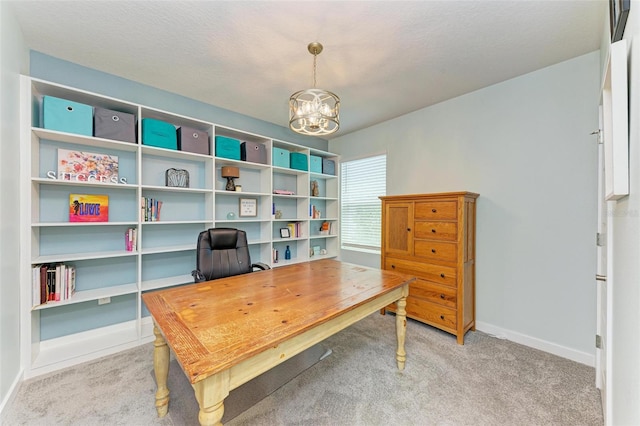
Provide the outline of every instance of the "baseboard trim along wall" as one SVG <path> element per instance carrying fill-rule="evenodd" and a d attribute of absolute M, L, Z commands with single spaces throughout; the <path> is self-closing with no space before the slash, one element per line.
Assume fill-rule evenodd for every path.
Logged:
<path fill-rule="evenodd" d="M 533 337 L 507 329 L 495 326 L 491 324 L 476 321 L 476 330 L 480 331 L 498 338 L 504 339 L 546 352 L 593 367 L 595 367 L 595 355 L 583 352 Z"/>
<path fill-rule="evenodd" d="M 2 418 L 5 408 L 12 404 L 17 394 L 20 385 L 24 379 L 23 374 L 24 376 L 24 369 L 20 369 L 15 379 L 9 388 L 5 397 L 0 403 L 0 424 L 3 424 Z"/>

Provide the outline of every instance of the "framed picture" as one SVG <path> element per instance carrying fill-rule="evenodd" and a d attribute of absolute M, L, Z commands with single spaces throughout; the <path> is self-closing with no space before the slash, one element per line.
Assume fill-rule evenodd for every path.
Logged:
<path fill-rule="evenodd" d="M 239 198 L 239 217 L 257 217 L 257 198 Z"/>
<path fill-rule="evenodd" d="M 119 183 L 118 173 L 119 171 L 118 164 L 118 156 L 112 155 L 67 150 L 58 148 L 57 152 L 58 158 L 57 178 L 61 180 L 98 183 Z"/>
<path fill-rule="evenodd" d="M 109 203 L 108 199 L 108 195 L 84 194 L 72 194 L 69 195 L 69 222 L 108 222 Z"/>
<path fill-rule="evenodd" d="M 609 0 L 610 18 L 611 39 L 612 43 L 622 39 L 630 8 L 630 0 Z"/>
<path fill-rule="evenodd" d="M 280 232 L 281 238 L 290 238 L 290 232 L 289 228 L 280 228 Z"/>

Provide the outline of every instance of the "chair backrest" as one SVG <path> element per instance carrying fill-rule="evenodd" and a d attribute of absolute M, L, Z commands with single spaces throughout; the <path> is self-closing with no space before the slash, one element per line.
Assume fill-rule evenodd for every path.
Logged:
<path fill-rule="evenodd" d="M 203 281 L 252 272 L 252 266 L 248 247 L 247 243 L 246 232 L 232 228 L 211 228 L 199 234 L 197 244 L 196 267 L 204 278 Z"/>

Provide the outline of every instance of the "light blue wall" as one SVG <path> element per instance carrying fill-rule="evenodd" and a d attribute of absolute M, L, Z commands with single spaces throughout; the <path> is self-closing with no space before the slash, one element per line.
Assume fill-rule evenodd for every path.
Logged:
<path fill-rule="evenodd" d="M 589 134 L 598 127 L 599 81 L 599 52 L 589 54 L 444 102 L 330 141 L 329 150 L 338 153 L 343 161 L 371 153 L 387 152 L 387 191 L 389 195 L 467 190 L 479 193 L 477 208 L 477 321 L 491 327 L 570 349 L 590 359 L 594 354 L 596 300 L 595 285 L 596 179 L 597 150 L 595 138 Z M 379 256 L 359 256 L 364 264 L 379 265 Z M 342 260 L 352 260 L 352 254 L 342 251 Z"/>
<path fill-rule="evenodd" d="M 322 150 L 327 150 L 327 141 L 319 138 L 300 135 L 292 131 L 287 127 L 283 127 L 182 96 L 76 64 L 35 51 L 31 51 L 30 60 L 30 75 L 33 77 L 104 95 L 187 116 L 252 133 L 284 141 L 300 144 Z"/>
<path fill-rule="evenodd" d="M 19 207 L 19 144 L 20 136 L 19 105 L 20 86 L 19 75 L 27 69 L 28 59 L 27 52 L 20 29 L 9 5 L 5 2 L 0 1 L 0 118 L 1 125 L 0 139 L 0 306 L 0 409 L 5 405 L 13 387 L 21 376 L 20 357 L 20 266 L 19 250 L 20 246 Z"/>

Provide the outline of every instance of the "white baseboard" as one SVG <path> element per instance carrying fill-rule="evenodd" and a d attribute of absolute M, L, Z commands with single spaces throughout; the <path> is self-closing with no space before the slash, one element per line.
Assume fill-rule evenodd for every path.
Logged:
<path fill-rule="evenodd" d="M 22 383 L 24 370 L 21 369 L 16 376 L 14 380 L 0 404 L 0 424 L 3 423 L 2 419 L 5 408 L 9 406 L 14 400 L 18 390 L 20 384 Z"/>
<path fill-rule="evenodd" d="M 491 324 L 476 321 L 476 329 L 490 335 L 501 338 L 552 354 L 584 364 L 595 368 L 595 354 L 591 354 L 579 351 L 540 339 L 507 329 L 495 326 Z"/>

